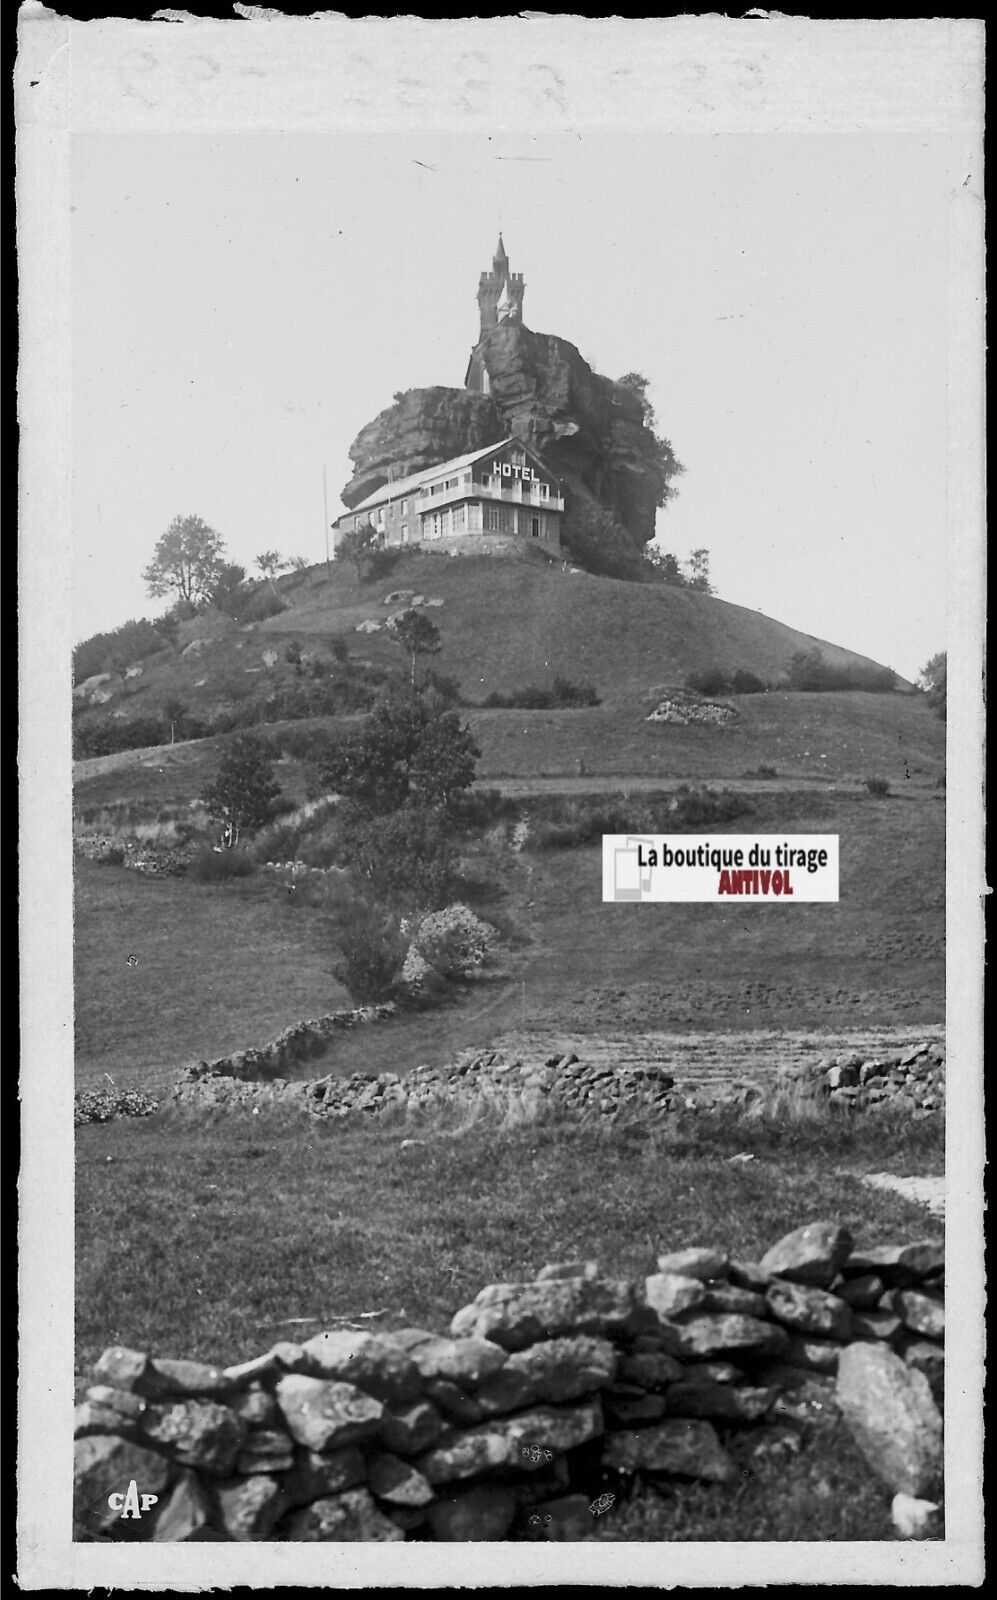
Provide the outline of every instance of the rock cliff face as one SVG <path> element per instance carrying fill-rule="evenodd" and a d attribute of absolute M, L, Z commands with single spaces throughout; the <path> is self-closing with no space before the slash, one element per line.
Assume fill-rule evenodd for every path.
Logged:
<path fill-rule="evenodd" d="M 615 559 L 631 559 L 654 535 L 656 507 L 666 501 L 670 480 L 680 469 L 668 444 L 658 440 L 645 423 L 641 401 L 633 392 L 594 372 L 575 347 L 560 337 L 535 332 L 515 321 L 504 321 L 486 333 L 474 353 L 488 375 L 489 395 L 439 387 L 409 391 L 362 430 L 350 450 L 355 472 L 341 497 L 351 507 L 387 481 L 389 470 L 396 479 L 451 457 L 484 447 L 502 437 L 514 435 L 538 452 L 564 483 L 566 506 L 564 542 L 584 564 L 604 569 Z"/>

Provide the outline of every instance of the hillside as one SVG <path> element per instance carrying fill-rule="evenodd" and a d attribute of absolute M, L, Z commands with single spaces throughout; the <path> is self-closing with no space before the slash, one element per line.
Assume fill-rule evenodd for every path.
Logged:
<path fill-rule="evenodd" d="M 384 619 L 390 610 L 383 597 L 405 587 L 445 602 L 432 616 L 445 643 L 440 669 L 457 677 L 464 691 L 475 699 L 525 683 L 549 684 L 555 675 L 594 683 L 607 707 L 631 705 L 656 685 L 680 683 L 691 672 L 714 666 L 748 669 L 767 681 L 781 677 L 793 653 L 819 645 L 831 665 L 870 664 L 866 658 L 801 632 L 764 615 L 699 592 L 660 584 L 641 584 L 532 563 L 470 557 L 455 559 L 415 551 L 401 560 L 388 580 L 359 584 L 353 566 L 335 564 L 331 579 L 318 567 L 281 585 L 290 610 L 257 626 L 262 635 L 285 635 L 352 632 L 360 622 Z M 384 664 L 397 663 L 397 652 L 388 641 L 375 634 L 356 636 L 363 655 Z"/>
<path fill-rule="evenodd" d="M 294 676 L 283 655 L 289 640 L 299 639 L 306 650 L 327 652 L 335 639 L 348 651 L 349 670 L 360 678 L 400 668 L 402 658 L 382 624 L 403 602 L 384 603 L 399 591 L 414 592 L 438 603 L 426 612 L 440 630 L 443 649 L 432 665 L 457 680 L 467 701 L 483 702 L 491 692 L 508 693 L 521 685 L 551 686 L 556 676 L 595 686 L 606 713 L 625 710 L 644 717 L 667 686 L 681 685 L 690 673 L 711 668 L 744 669 L 771 683 L 781 679 L 794 652 L 819 646 L 831 666 L 875 665 L 863 657 L 739 606 L 693 590 L 598 577 L 539 560 L 502 560 L 474 555 L 457 559 L 414 551 L 403 556 L 387 579 L 360 582 L 352 565 L 340 561 L 287 575 L 278 584 L 286 610 L 268 620 L 245 625 L 210 610 L 183 624 L 176 647 L 164 647 L 118 675 L 104 674 L 73 691 L 86 723 L 161 717 L 169 698 L 178 696 L 193 716 L 207 719 L 265 699 Z M 887 695 L 888 716 L 899 715 L 899 698 Z"/>

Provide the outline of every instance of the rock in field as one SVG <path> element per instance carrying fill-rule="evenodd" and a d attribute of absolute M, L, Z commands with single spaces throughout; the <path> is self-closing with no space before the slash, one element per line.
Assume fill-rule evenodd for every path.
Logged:
<path fill-rule="evenodd" d="M 762 1271 L 770 1275 L 817 1287 L 827 1288 L 851 1252 L 853 1241 L 848 1229 L 828 1221 L 819 1221 L 797 1229 L 784 1236 L 766 1252 L 759 1264 Z"/>
<path fill-rule="evenodd" d="M 334 1495 L 364 1482 L 367 1474 L 367 1465 L 363 1453 L 353 1445 L 323 1454 L 307 1451 L 300 1455 L 292 1470 L 283 1480 L 282 1487 L 288 1503 L 293 1506 Z"/>
<path fill-rule="evenodd" d="M 920 1498 L 930 1497 L 940 1486 L 942 1471 L 942 1420 L 932 1397 L 927 1379 L 882 1344 L 857 1343 L 843 1349 L 839 1358 L 836 1399 L 847 1426 L 873 1471 L 894 1491 Z"/>
<path fill-rule="evenodd" d="M 680 1359 L 705 1359 L 733 1354 L 743 1357 L 781 1356 L 788 1350 L 789 1338 L 785 1330 L 776 1324 L 745 1316 L 721 1314 L 707 1314 L 693 1317 L 683 1324 L 674 1323 L 667 1325 L 674 1352 Z"/>
<path fill-rule="evenodd" d="M 666 1271 L 648 1276 L 645 1280 L 645 1297 L 648 1305 L 661 1316 L 669 1317 L 678 1315 L 703 1303 L 707 1292 L 705 1286 L 699 1279 Z"/>
<path fill-rule="evenodd" d="M 844 1340 L 848 1338 L 852 1330 L 853 1312 L 846 1302 L 823 1290 L 785 1280 L 771 1283 L 766 1295 L 766 1300 L 771 1316 L 785 1326 L 805 1335 Z"/>
<path fill-rule="evenodd" d="M 424 1506 L 434 1498 L 434 1492 L 425 1478 L 412 1465 L 389 1453 L 380 1453 L 371 1458 L 368 1469 L 368 1482 L 371 1492 L 380 1499 L 397 1506 Z"/>
<path fill-rule="evenodd" d="M 507 1486 L 483 1484 L 437 1501 L 427 1508 L 427 1519 L 436 1539 L 457 1542 L 502 1540 L 512 1524 L 516 1513 L 517 1503 L 515 1491 Z"/>
<path fill-rule="evenodd" d="M 614 1434 L 608 1437 L 602 1458 L 606 1465 L 623 1472 L 641 1471 L 716 1482 L 730 1482 L 738 1478 L 738 1470 L 709 1422 L 700 1420 L 685 1421 L 676 1419 L 630 1432 Z"/>
<path fill-rule="evenodd" d="M 275 1478 L 264 1475 L 237 1478 L 217 1486 L 216 1493 L 221 1525 L 230 1538 L 237 1541 L 263 1540 L 267 1538 L 284 1508 L 283 1498 Z"/>
<path fill-rule="evenodd" d="M 316 1452 L 339 1448 L 367 1437 L 378 1431 L 384 1408 L 381 1403 L 349 1383 L 330 1381 L 294 1374 L 283 1377 L 276 1387 L 277 1401 L 292 1437 L 299 1443 Z"/>
<path fill-rule="evenodd" d="M 354 1542 L 367 1541 L 385 1542 L 403 1540 L 406 1534 L 381 1512 L 366 1489 L 356 1487 L 337 1496 L 318 1499 L 295 1514 L 287 1528 L 287 1539 L 304 1542 Z"/>
<path fill-rule="evenodd" d="M 604 1422 L 600 1401 L 594 1400 L 560 1408 L 536 1407 L 510 1417 L 498 1418 L 466 1430 L 455 1431 L 414 1463 L 430 1483 L 437 1484 L 476 1476 L 495 1467 L 513 1467 L 527 1472 L 540 1463 L 532 1463 L 528 1453 L 533 1446 L 558 1454 L 603 1434 Z"/>
<path fill-rule="evenodd" d="M 941 1300 L 914 1289 L 894 1289 L 886 1293 L 880 1302 L 882 1310 L 892 1312 L 914 1333 L 926 1338 L 940 1340 L 944 1338 L 945 1312 Z"/>
<path fill-rule="evenodd" d="M 148 1406 L 142 1418 L 142 1433 L 150 1440 L 167 1450 L 182 1464 L 223 1476 L 231 1471 L 247 1433 L 246 1425 L 226 1406 L 209 1400 L 183 1400 L 167 1404 Z"/>
<path fill-rule="evenodd" d="M 303 1347 L 311 1376 L 350 1383 L 381 1401 L 404 1402 L 418 1398 L 421 1385 L 420 1371 L 403 1349 L 389 1339 L 370 1334 L 335 1331 L 322 1333 L 307 1341 Z"/>
<path fill-rule="evenodd" d="M 211 1513 L 207 1498 L 194 1473 L 189 1470 L 182 1472 L 157 1516 L 152 1538 L 154 1542 L 197 1542 L 203 1539 L 216 1537 L 211 1530 Z"/>
<path fill-rule="evenodd" d="M 509 1351 L 521 1350 L 541 1340 L 558 1336 L 579 1334 L 606 1335 L 636 1333 L 655 1324 L 654 1312 L 638 1301 L 633 1283 L 626 1281 L 571 1279 L 492 1285 L 482 1290 L 473 1303 L 457 1313 L 450 1326 L 453 1336 L 472 1335 L 491 1340 Z"/>
<path fill-rule="evenodd" d="M 404 1407 L 394 1407 L 386 1410 L 382 1419 L 380 1438 L 387 1450 L 402 1456 L 416 1455 L 429 1448 L 439 1437 L 444 1429 L 444 1421 L 436 1407 L 429 1401 L 421 1400 Z"/>
<path fill-rule="evenodd" d="M 727 1276 L 730 1264 L 728 1256 L 720 1251 L 704 1248 L 690 1248 L 658 1255 L 657 1260 L 657 1271 L 661 1274 L 674 1274 L 706 1282 L 713 1279 L 721 1279 Z"/>
<path fill-rule="evenodd" d="M 133 1478 L 140 1493 L 162 1495 L 176 1474 L 175 1465 L 161 1455 L 128 1441 L 106 1435 L 81 1438 L 74 1445 L 74 1522 L 79 1532 L 92 1536 L 106 1532 L 120 1519 L 120 1509 L 114 1510 L 108 1504 L 108 1496 L 117 1492 L 125 1494 Z"/>

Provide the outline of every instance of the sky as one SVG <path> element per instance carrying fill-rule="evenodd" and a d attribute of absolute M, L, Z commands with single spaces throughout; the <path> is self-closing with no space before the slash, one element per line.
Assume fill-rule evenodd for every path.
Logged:
<path fill-rule="evenodd" d="M 947 275 L 948 212 L 965 160 L 956 139 L 897 134 L 678 134 L 645 129 L 520 134 L 251 132 L 78 133 L 72 155 L 74 637 L 78 639 L 164 607 L 147 596 L 141 573 L 174 515 L 196 513 L 223 536 L 231 559 L 250 567 L 261 550 L 325 559 L 324 468 L 330 521 L 340 510 L 353 438 L 401 389 L 461 382 L 478 326 L 476 288 L 502 230 L 513 270 L 525 273 L 524 323 L 572 342 L 595 369 L 614 378 L 634 369 L 646 375 L 658 425 L 684 467 L 676 500 L 659 514 L 657 542 L 683 559 L 705 545 L 718 595 L 891 665 L 909 679 L 945 644 Z"/>

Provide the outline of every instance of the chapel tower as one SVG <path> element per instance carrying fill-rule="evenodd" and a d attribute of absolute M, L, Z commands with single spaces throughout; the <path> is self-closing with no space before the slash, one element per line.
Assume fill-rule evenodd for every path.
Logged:
<path fill-rule="evenodd" d="M 508 319 L 522 321 L 522 307 L 525 285 L 522 273 L 513 274 L 510 270 L 508 256 L 500 233 L 491 272 L 481 272 L 477 294 L 480 316 L 479 339 L 499 322 Z"/>

